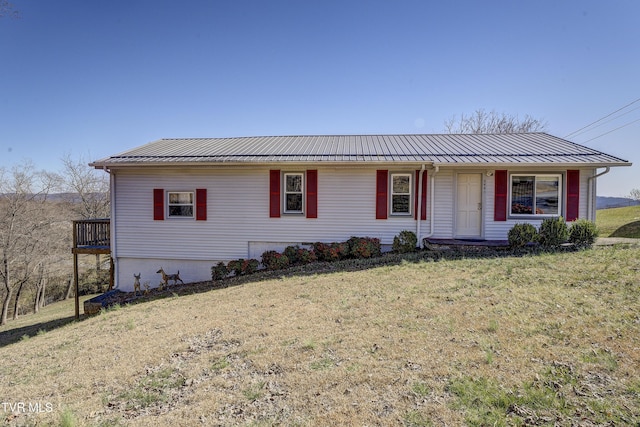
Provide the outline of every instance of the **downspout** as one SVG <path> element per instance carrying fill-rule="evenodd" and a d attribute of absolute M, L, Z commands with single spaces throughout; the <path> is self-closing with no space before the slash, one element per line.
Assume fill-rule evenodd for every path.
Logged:
<path fill-rule="evenodd" d="M 587 187 L 588 193 L 587 216 L 590 221 L 595 221 L 595 210 L 594 206 L 595 194 L 595 179 L 606 174 L 610 172 L 610 167 L 606 166 L 604 171 L 600 173 L 590 177 L 588 177 L 588 185 Z"/>
<path fill-rule="evenodd" d="M 429 234 L 423 237 L 423 239 L 431 237 L 434 233 L 434 227 L 435 221 L 434 217 L 435 207 L 434 203 L 435 197 L 435 177 L 439 171 L 439 167 L 437 164 L 434 168 L 433 172 L 430 177 L 430 210 L 429 214 L 430 226 L 430 230 Z"/>
<path fill-rule="evenodd" d="M 115 237 L 116 233 L 115 218 L 116 202 L 116 179 L 115 174 L 106 167 L 102 169 L 110 175 L 110 230 L 111 234 L 110 239 L 110 254 L 113 271 L 112 272 L 114 279 L 114 289 L 117 289 L 119 285 L 117 278 L 118 278 L 118 263 L 114 261 L 117 259 L 117 254 Z"/>
<path fill-rule="evenodd" d="M 416 224 L 416 231 L 418 249 L 421 246 L 420 241 L 421 227 L 422 205 L 423 183 L 423 176 L 426 166 L 423 164 L 418 175 L 418 188 L 417 201 Z"/>

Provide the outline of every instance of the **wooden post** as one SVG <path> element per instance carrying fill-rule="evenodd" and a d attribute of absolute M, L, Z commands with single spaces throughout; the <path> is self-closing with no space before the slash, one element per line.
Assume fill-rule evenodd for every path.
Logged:
<path fill-rule="evenodd" d="M 74 275 L 75 297 L 75 319 L 78 320 L 79 318 L 79 288 L 78 279 L 79 281 L 78 274 L 78 255 L 79 254 L 75 253 L 73 254 L 74 258 Z"/>

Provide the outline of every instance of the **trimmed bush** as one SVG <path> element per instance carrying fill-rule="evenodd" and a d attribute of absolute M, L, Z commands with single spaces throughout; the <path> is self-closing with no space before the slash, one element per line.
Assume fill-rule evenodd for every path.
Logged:
<path fill-rule="evenodd" d="M 569 234 L 567 225 L 563 217 L 555 217 L 553 218 L 548 218 L 544 219 L 539 228 L 538 233 L 538 240 L 541 246 L 546 249 L 556 249 L 566 242 Z"/>
<path fill-rule="evenodd" d="M 513 248 L 520 248 L 525 246 L 528 244 L 536 241 L 538 234 L 536 227 L 529 223 L 520 223 L 515 225 L 510 229 L 508 233 L 508 237 L 509 245 Z"/>
<path fill-rule="evenodd" d="M 212 280 L 214 281 L 221 280 L 227 277 L 229 273 L 229 271 L 225 264 L 223 262 L 219 262 L 216 266 L 211 267 L 211 272 Z"/>
<path fill-rule="evenodd" d="M 599 231 L 595 223 L 585 219 L 579 219 L 574 221 L 569 230 L 569 241 L 579 248 L 589 248 L 594 244 L 597 237 L 598 237 Z"/>
<path fill-rule="evenodd" d="M 341 260 L 347 258 L 349 255 L 349 245 L 346 243 L 327 243 L 317 242 L 313 244 L 314 252 L 316 256 L 319 261 L 324 261 L 328 262 Z"/>
<path fill-rule="evenodd" d="M 265 268 L 269 270 L 278 270 L 283 269 L 288 267 L 290 263 L 289 258 L 285 255 L 273 250 L 263 252 L 262 257 L 262 263 Z"/>
<path fill-rule="evenodd" d="M 396 236 L 394 238 L 392 246 L 392 250 L 399 253 L 404 253 L 415 252 L 417 245 L 417 237 L 415 233 L 409 230 L 403 230 Z"/>
<path fill-rule="evenodd" d="M 359 259 L 363 258 L 367 258 L 376 257 L 381 255 L 381 248 L 380 239 L 375 238 L 363 237 L 351 237 L 347 242 L 349 249 L 349 255 L 353 258 Z"/>
<path fill-rule="evenodd" d="M 317 256 L 313 250 L 309 250 L 296 245 L 297 246 L 289 246 L 284 250 L 283 254 L 287 256 L 290 264 L 294 265 L 299 264 L 308 264 L 317 260 Z"/>
<path fill-rule="evenodd" d="M 227 269 L 233 272 L 237 276 L 255 273 L 259 265 L 258 261 L 254 259 L 250 259 L 246 260 L 241 258 L 241 259 L 230 261 L 227 265 Z"/>

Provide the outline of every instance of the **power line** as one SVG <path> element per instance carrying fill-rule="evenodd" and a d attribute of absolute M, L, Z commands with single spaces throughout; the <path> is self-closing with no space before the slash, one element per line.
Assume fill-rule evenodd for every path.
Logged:
<path fill-rule="evenodd" d="M 579 131 L 574 132 L 572 137 L 575 138 L 578 136 L 596 129 L 604 125 L 620 118 L 635 111 L 640 109 L 640 105 L 623 113 L 615 117 L 613 117 L 599 124 L 594 126 L 590 129 L 587 129 L 579 132 Z"/>
<path fill-rule="evenodd" d="M 584 143 L 589 142 L 596 139 L 623 128 L 632 124 L 640 121 L 640 118 L 639 118 L 616 128 L 614 129 L 592 138 L 588 140 L 583 142 Z"/>
<path fill-rule="evenodd" d="M 635 100 L 614 111 L 599 119 L 573 132 L 572 132 L 565 136 L 565 138 L 568 138 L 590 127 L 595 124 L 600 122 L 605 119 L 630 106 L 638 102 L 640 102 L 640 98 L 639 98 Z M 622 127 L 626 126 L 625 124 L 624 126 L 620 126 Z M 619 129 L 618 127 L 617 129 L 613 129 L 615 130 Z M 609 133 L 611 132 L 606 132 Z M 607 133 L 603 134 L 604 135 Z"/>

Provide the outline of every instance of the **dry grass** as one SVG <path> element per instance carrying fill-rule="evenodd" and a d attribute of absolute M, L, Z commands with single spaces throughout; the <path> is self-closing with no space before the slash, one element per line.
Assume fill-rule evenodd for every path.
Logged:
<path fill-rule="evenodd" d="M 355 271 L 277 277 L 197 294 L 172 297 L 107 311 L 95 317 L 67 325 L 0 348 L 0 395 L 5 402 L 51 403 L 52 412 L 0 414 L 14 425 L 133 425 L 137 426 L 248 425 L 545 425 L 640 424 L 640 248 L 611 248 L 565 254 L 499 258 L 406 262 Z"/>

